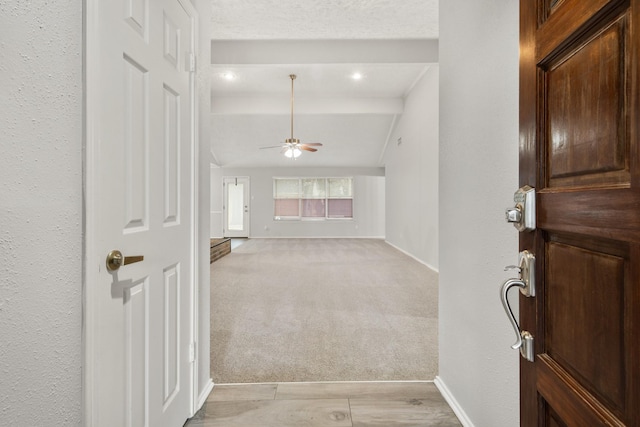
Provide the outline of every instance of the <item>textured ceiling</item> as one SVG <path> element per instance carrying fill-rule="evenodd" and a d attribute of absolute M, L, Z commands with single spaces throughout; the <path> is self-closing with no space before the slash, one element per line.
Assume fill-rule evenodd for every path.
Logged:
<path fill-rule="evenodd" d="M 212 0 L 211 38 L 219 40 L 300 39 L 314 40 L 323 39 L 438 39 L 438 0 Z"/>

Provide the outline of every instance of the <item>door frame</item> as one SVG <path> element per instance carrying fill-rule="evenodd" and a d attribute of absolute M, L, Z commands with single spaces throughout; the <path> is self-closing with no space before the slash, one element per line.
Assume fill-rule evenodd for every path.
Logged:
<path fill-rule="evenodd" d="M 223 222 L 222 227 L 223 237 L 236 237 L 241 238 L 246 237 L 250 237 L 251 215 L 251 197 L 250 176 L 222 176 L 223 190 L 223 209 L 222 220 Z M 248 215 L 243 216 L 243 221 L 246 221 L 246 236 L 228 236 L 229 230 L 227 229 L 228 221 L 228 191 L 226 187 L 227 180 L 235 180 L 239 179 L 246 180 L 247 186 L 246 191 L 248 199 L 244 201 L 246 206 L 248 206 Z"/>
<path fill-rule="evenodd" d="M 82 356 L 83 363 L 82 374 L 82 401 L 83 425 L 89 427 L 93 425 L 94 409 L 93 380 L 96 367 L 93 359 L 94 337 L 96 309 L 94 301 L 93 285 L 97 282 L 103 258 L 96 250 L 97 240 L 96 228 L 98 224 L 96 213 L 98 172 L 99 159 L 97 134 L 100 127 L 99 106 L 99 96 L 101 71 L 98 51 L 100 42 L 99 9 L 99 2 L 109 0 L 83 0 L 83 144 L 83 243 L 83 273 Z M 196 66 L 190 74 L 189 88 L 191 99 L 191 116 L 190 120 L 191 134 L 191 177 L 191 202 L 190 257 L 191 282 L 189 286 L 191 318 L 189 341 L 195 345 L 189 374 L 191 386 L 189 392 L 190 416 L 195 415 L 198 396 L 198 327 L 199 323 L 198 300 L 198 284 L 200 280 L 198 273 L 199 191 L 199 136 L 198 131 L 199 113 Z M 191 47 L 195 59 L 198 54 L 198 15 L 194 5 L 188 0 L 177 0 L 187 13 L 191 21 L 192 28 L 190 37 Z"/>
<path fill-rule="evenodd" d="M 533 52 L 527 51 L 526 47 L 535 46 L 535 40 L 537 27 L 534 22 L 523 18 L 527 15 L 533 13 L 537 7 L 538 2 L 519 0 L 519 42 L 521 55 L 519 61 L 519 169 L 518 173 L 519 181 L 519 186 L 529 185 L 537 189 L 540 188 L 540 173 L 537 160 L 537 148 L 538 132 L 536 120 L 537 113 L 536 92 L 538 75 Z M 520 420 L 521 426 L 532 426 L 537 422 L 539 410 L 537 392 L 526 384 L 536 383 L 536 364 L 525 360 L 518 354 L 519 361 L 520 391 Z M 527 330 L 538 336 L 536 311 L 537 303 L 536 298 L 528 298 L 518 293 L 520 326 L 522 330 Z M 536 254 L 541 254 L 544 249 L 544 243 L 540 232 L 519 233 L 519 251 L 531 250 Z M 542 262 L 536 262 L 536 278 L 543 278 L 544 271 Z"/>

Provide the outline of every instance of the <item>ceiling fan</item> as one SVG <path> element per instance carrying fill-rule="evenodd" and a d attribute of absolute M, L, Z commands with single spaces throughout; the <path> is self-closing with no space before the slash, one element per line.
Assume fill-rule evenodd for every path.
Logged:
<path fill-rule="evenodd" d="M 294 159 L 300 156 L 303 150 L 316 153 L 317 149 L 312 147 L 319 147 L 324 144 L 318 143 L 301 143 L 299 139 L 295 139 L 293 135 L 293 127 L 294 119 L 293 115 L 294 103 L 294 81 L 296 77 L 295 73 L 288 76 L 291 78 L 291 138 L 287 138 L 283 144 L 279 145 L 259 148 L 262 149 L 281 148 L 286 157 Z"/>

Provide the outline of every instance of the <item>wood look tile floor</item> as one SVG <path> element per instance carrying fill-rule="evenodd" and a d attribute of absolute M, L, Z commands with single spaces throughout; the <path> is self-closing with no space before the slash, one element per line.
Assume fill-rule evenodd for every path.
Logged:
<path fill-rule="evenodd" d="M 216 385 L 202 409 L 184 427 L 363 427 L 376 426 L 380 427 L 437 426 L 446 427 L 461 426 L 460 422 L 432 382 L 346 382 L 342 383 L 287 383 Z"/>

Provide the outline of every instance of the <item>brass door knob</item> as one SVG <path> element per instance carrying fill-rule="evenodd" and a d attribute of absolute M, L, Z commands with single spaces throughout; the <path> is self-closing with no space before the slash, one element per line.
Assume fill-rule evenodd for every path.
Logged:
<path fill-rule="evenodd" d="M 106 265 L 108 272 L 117 271 L 122 265 L 126 265 L 142 261 L 144 260 L 144 256 L 141 255 L 124 257 L 122 253 L 118 250 L 111 250 L 107 256 L 106 261 Z"/>

